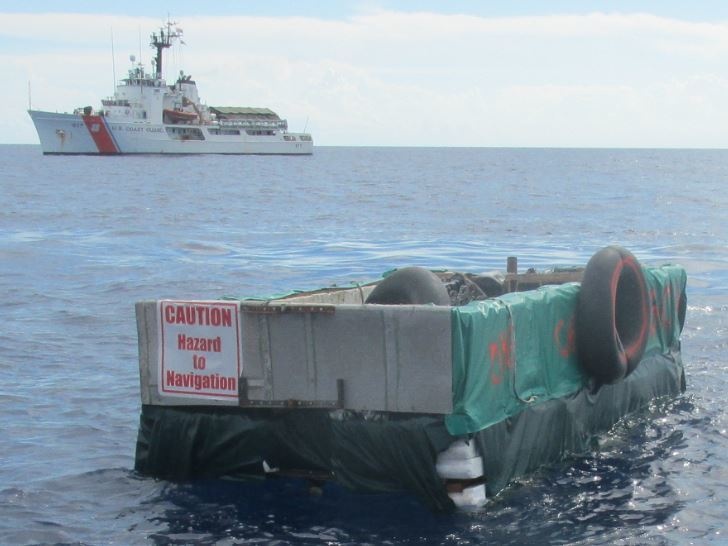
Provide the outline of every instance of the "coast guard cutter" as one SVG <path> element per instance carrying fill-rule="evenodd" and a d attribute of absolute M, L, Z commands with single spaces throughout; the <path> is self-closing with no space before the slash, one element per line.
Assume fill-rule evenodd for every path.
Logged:
<path fill-rule="evenodd" d="M 147 73 L 141 63 L 132 66 L 127 77 L 120 81 L 113 96 L 102 100 L 101 110 L 95 110 L 89 106 L 78 108 L 72 113 L 58 113 L 36 110 L 28 110 L 37 130 L 43 154 L 313 154 L 313 140 L 311 134 L 289 132 L 287 121 L 268 108 L 234 107 L 212 107 L 201 103 L 195 81 L 181 71 L 176 81 L 170 86 L 162 76 L 163 52 L 181 38 L 182 31 L 169 21 L 159 32 L 151 34 L 150 46 L 157 50 L 153 63 L 153 74 Z"/>

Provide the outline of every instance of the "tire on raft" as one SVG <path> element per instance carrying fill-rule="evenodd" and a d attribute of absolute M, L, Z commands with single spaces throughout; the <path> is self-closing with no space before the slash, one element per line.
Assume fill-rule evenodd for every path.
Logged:
<path fill-rule="evenodd" d="M 634 256 L 626 249 L 616 246 L 609 246 L 599 251 L 589 260 L 584 273 L 577 305 L 576 338 L 579 360 L 589 374 L 601 384 L 614 383 L 629 375 L 637 366 L 643 356 L 647 341 L 650 320 L 648 291 L 642 267 Z"/>
<path fill-rule="evenodd" d="M 365 303 L 372 304 L 431 304 L 448 306 L 452 303 L 446 287 L 439 277 L 427 269 L 419 267 L 407 267 L 395 271 L 383 279 L 374 289 L 367 298 Z"/>
<path fill-rule="evenodd" d="M 503 295 L 505 291 L 502 280 L 500 280 L 494 275 L 479 275 L 472 277 L 471 281 L 476 284 L 481 291 L 488 297 L 495 297 Z"/>

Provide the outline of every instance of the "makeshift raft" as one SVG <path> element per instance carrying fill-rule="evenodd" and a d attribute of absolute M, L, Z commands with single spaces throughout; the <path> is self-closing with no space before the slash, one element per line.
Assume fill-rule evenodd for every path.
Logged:
<path fill-rule="evenodd" d="M 608 246 L 592 258 L 585 269 L 519 274 L 512 260 L 505 275 L 477 275 L 408 268 L 391 273 L 379 282 L 347 288 L 330 288 L 262 300 L 150 301 L 136 303 L 142 405 L 135 468 L 144 474 L 170 480 L 288 476 L 305 477 L 316 485 L 330 479 L 358 491 L 411 491 L 436 511 L 479 507 L 514 479 L 569 454 L 588 451 L 594 435 L 607 430 L 621 418 L 661 396 L 675 396 L 686 389 L 679 340 L 684 321 L 686 274 L 681 266 L 643 267 L 624 249 Z"/>

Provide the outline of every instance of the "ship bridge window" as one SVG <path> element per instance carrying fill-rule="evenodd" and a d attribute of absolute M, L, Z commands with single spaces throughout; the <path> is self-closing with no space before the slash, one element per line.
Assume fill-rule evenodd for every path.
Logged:
<path fill-rule="evenodd" d="M 302 141 L 312 141 L 312 137 L 309 135 L 300 135 L 299 138 Z"/>
<path fill-rule="evenodd" d="M 271 136 L 275 134 L 275 132 L 271 130 L 262 130 L 246 129 L 246 133 L 249 135 L 269 135 Z"/>
<path fill-rule="evenodd" d="M 211 128 L 210 130 L 209 128 L 209 133 L 215 135 L 240 135 L 240 130 L 235 129 L 221 128 Z"/>
<path fill-rule="evenodd" d="M 197 128 L 181 127 L 166 127 L 166 131 L 170 138 L 183 141 L 190 140 L 205 140 L 204 136 L 201 129 Z"/>
<path fill-rule="evenodd" d="M 296 137 L 292 135 L 284 135 L 284 140 L 287 141 L 296 141 Z"/>

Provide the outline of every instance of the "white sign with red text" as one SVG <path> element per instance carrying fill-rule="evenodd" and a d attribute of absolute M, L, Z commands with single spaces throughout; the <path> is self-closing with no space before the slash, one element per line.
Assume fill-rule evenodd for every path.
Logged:
<path fill-rule="evenodd" d="M 159 334 L 159 366 L 158 387 L 160 396 L 185 396 L 223 400 L 238 398 L 238 382 L 242 369 L 239 317 L 240 303 L 229 301 L 183 301 L 161 300 L 157 303 L 160 325 Z"/>

